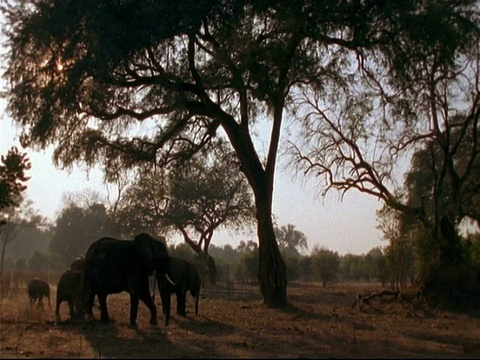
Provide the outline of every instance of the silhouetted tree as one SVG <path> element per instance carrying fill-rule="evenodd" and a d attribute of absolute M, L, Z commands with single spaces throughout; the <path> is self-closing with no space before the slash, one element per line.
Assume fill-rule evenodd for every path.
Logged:
<path fill-rule="evenodd" d="M 480 221 L 478 207 L 480 178 L 477 173 L 480 162 L 479 140 L 480 96 L 480 62 L 477 1 L 438 1 L 434 3 L 421 1 L 416 4 L 401 2 L 386 7 L 398 16 L 394 29 L 403 29 L 398 33 L 393 29 L 395 45 L 389 48 L 390 54 L 376 48 L 361 50 L 357 57 L 351 56 L 346 59 L 348 66 L 343 74 L 336 73 L 343 81 L 336 78 L 300 95 L 303 101 L 299 106 L 305 125 L 299 137 L 305 142 L 294 144 L 295 160 L 301 170 L 320 180 L 322 194 L 334 189 L 344 192 L 355 189 L 382 200 L 387 206 L 404 213 L 409 219 L 421 224 L 418 240 L 426 251 L 422 253 L 424 267 L 419 275 L 417 285 L 428 293 L 436 293 L 458 305 L 460 297 L 471 305 L 480 305 L 480 282 L 472 277 L 462 253 L 457 227 L 466 216 Z M 416 190 L 417 197 L 397 196 L 403 186 L 412 192 L 411 183 L 401 184 L 400 180 L 410 159 L 414 168 L 422 169 L 424 180 Z M 373 33 L 370 40 L 382 35 L 366 25 Z M 477 290 L 469 286 L 477 281 Z M 394 10 L 396 6 L 403 8 L 398 13 Z"/>

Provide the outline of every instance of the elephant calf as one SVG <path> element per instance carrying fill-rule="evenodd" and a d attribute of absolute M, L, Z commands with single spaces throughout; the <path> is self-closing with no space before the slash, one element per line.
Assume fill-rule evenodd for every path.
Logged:
<path fill-rule="evenodd" d="M 83 303 L 81 297 L 81 286 L 83 273 L 68 268 L 62 275 L 58 283 L 57 288 L 55 318 L 56 323 L 61 322 L 60 311 L 60 304 L 65 301 L 68 303 L 70 316 L 70 320 L 78 319 L 83 317 Z"/>
<path fill-rule="evenodd" d="M 50 288 L 49 284 L 45 281 L 41 279 L 37 278 L 33 278 L 28 284 L 27 288 L 28 290 L 28 294 L 30 301 L 30 305 L 33 306 L 36 301 L 38 301 L 37 306 L 43 306 L 42 300 L 45 296 L 48 300 L 48 304 L 51 308 L 50 297 Z"/>
<path fill-rule="evenodd" d="M 201 278 L 195 265 L 183 259 L 172 257 L 170 257 L 168 274 L 175 285 L 168 281 L 164 274 L 157 274 L 157 281 L 162 303 L 162 309 L 165 316 L 165 325 L 168 325 L 170 317 L 171 299 L 171 295 L 175 293 L 177 300 L 177 315 L 186 316 L 186 295 L 189 290 L 191 294 L 195 299 L 195 314 L 198 315 L 198 310 L 199 296 L 201 284 Z"/>

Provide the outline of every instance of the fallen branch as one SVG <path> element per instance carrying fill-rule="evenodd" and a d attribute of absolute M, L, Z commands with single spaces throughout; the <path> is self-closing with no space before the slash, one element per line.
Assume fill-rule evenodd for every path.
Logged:
<path fill-rule="evenodd" d="M 353 308 L 354 306 L 358 304 L 360 311 L 366 303 L 373 298 L 379 297 L 381 298 L 384 296 L 395 296 L 396 299 L 399 300 L 401 295 L 401 291 L 386 290 L 382 290 L 384 291 L 376 292 L 372 292 L 368 295 L 366 295 L 358 293 L 351 307 Z"/>
<path fill-rule="evenodd" d="M 379 292 L 371 292 L 370 294 L 366 295 L 359 293 L 358 292 L 355 299 L 350 308 L 354 308 L 357 304 L 360 310 L 362 310 L 363 306 L 368 303 L 371 299 L 376 298 L 381 298 L 385 296 L 393 296 L 395 300 L 401 303 L 403 308 L 405 302 L 413 304 L 418 300 L 422 300 L 422 294 L 421 290 L 411 291 L 388 290 L 384 290 Z"/>

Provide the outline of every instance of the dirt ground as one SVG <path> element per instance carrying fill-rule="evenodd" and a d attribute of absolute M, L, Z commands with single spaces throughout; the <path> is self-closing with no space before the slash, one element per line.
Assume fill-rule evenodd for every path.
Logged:
<path fill-rule="evenodd" d="M 192 297 L 187 298 L 187 317 L 183 318 L 173 312 L 169 326 L 164 326 L 159 296 L 155 298 L 159 314 L 159 326 L 148 325 L 149 314 L 145 304 L 139 303 L 138 330 L 128 328 L 129 298 L 127 293 L 108 296 L 109 314 L 114 320 L 113 324 L 103 325 L 96 322 L 89 326 L 71 323 L 68 319 L 68 305 L 63 303 L 61 309 L 62 323 L 54 324 L 55 290 L 52 286 L 51 309 L 46 302 L 43 309 L 29 306 L 26 290 L 15 296 L 11 295 L 1 299 L 0 358 L 267 358 L 480 358 L 480 317 L 478 311 L 467 314 L 453 313 L 430 308 L 423 304 L 414 305 L 409 302 L 400 302 L 393 296 L 376 297 L 360 309 L 357 303 L 353 306 L 357 293 L 364 294 L 381 290 L 376 284 L 338 284 L 324 288 L 319 285 L 291 284 L 287 289 L 290 306 L 284 309 L 271 309 L 263 305 L 257 287 L 237 287 L 231 292 L 220 286 L 203 289 L 198 316 L 194 314 Z M 95 308 L 94 315 L 99 319 L 99 310 Z M 173 295 L 172 304 L 176 301 Z"/>

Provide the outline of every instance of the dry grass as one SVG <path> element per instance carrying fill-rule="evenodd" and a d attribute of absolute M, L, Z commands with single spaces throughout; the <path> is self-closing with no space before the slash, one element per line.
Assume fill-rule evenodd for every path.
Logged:
<path fill-rule="evenodd" d="M 26 291 L 16 296 L 1 298 L 0 357 L 67 358 L 476 358 L 480 357 L 480 320 L 478 316 L 445 312 L 422 306 L 403 305 L 392 298 L 385 297 L 374 299 L 360 310 L 357 306 L 351 308 L 357 294 L 381 289 L 373 284 L 353 285 L 341 284 L 325 288 L 318 285 L 292 284 L 287 288 L 291 306 L 285 309 L 271 309 L 263 305 L 256 287 L 237 287 L 234 292 L 227 292 L 220 286 L 204 290 L 200 302 L 200 315 L 193 314 L 193 300 L 188 298 L 186 319 L 172 314 L 171 323 L 165 328 L 161 312 L 158 326 L 148 325 L 149 315 L 145 305 L 140 303 L 138 319 L 138 331 L 128 328 L 129 299 L 126 293 L 111 295 L 108 299 L 110 314 L 115 321 L 109 325 L 94 324 L 88 327 L 67 321 L 54 325 L 55 288 L 53 288 L 51 310 L 45 302 L 44 309 L 30 308 Z M 68 308 L 65 302 L 61 309 L 62 320 L 68 317 Z M 156 296 L 157 309 L 162 309 Z M 99 311 L 95 309 L 95 316 L 99 319 Z"/>

